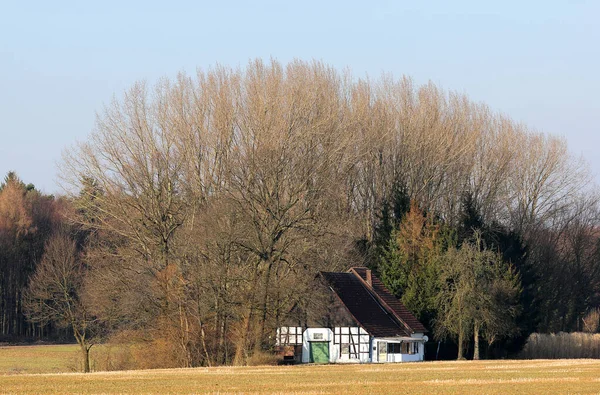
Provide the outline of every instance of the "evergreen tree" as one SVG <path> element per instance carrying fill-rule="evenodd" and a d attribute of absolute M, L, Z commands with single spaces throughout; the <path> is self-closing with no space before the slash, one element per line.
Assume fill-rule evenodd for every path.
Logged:
<path fill-rule="evenodd" d="M 362 252 L 366 258 L 365 261 L 366 266 L 376 271 L 379 271 L 379 261 L 381 257 L 389 253 L 389 249 L 391 245 L 393 237 L 393 233 L 399 228 L 402 221 L 406 215 L 410 210 L 410 199 L 404 183 L 400 181 L 396 181 L 392 188 L 392 193 L 389 199 L 384 199 L 381 206 L 381 210 L 378 216 L 378 220 L 373 232 L 373 240 L 370 244 L 367 240 L 362 240 L 358 242 L 358 250 Z"/>
<path fill-rule="evenodd" d="M 436 224 L 421 211 L 414 201 L 398 229 L 393 232 L 387 248 L 379 258 L 378 270 L 385 285 L 421 320 L 428 326 L 435 316 L 435 297 L 438 291 L 438 284 L 437 280 L 439 261 L 442 255 L 444 246 L 444 236 L 441 231 L 441 226 Z"/>

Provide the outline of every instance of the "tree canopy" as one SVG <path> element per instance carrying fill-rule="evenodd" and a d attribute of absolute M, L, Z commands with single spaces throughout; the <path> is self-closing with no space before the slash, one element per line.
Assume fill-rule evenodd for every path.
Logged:
<path fill-rule="evenodd" d="M 0 243 L 8 248 L 1 248 L 3 333 L 27 334 L 18 296 L 32 280 L 37 265 L 42 265 L 45 242 L 63 221 L 73 227 L 72 237 L 86 265 L 85 309 L 112 332 L 137 333 L 143 341 L 167 344 L 176 364 L 183 366 L 241 363 L 272 347 L 272 334 L 291 309 L 311 294 L 313 277 L 321 270 L 334 271 L 364 264 L 378 272 L 388 287 L 438 335 L 488 343 L 514 342 L 534 331 L 577 330 L 588 312 L 600 305 L 598 275 L 600 264 L 597 193 L 586 163 L 569 153 L 564 139 L 534 131 L 458 93 L 444 91 L 431 82 L 420 86 L 409 78 L 359 79 L 317 61 L 267 62 L 256 60 L 237 70 L 221 66 L 151 83 L 139 82 L 98 112 L 95 128 L 87 140 L 66 150 L 59 173 L 70 195 L 60 199 L 44 196 L 10 174 L 0 189 Z"/>

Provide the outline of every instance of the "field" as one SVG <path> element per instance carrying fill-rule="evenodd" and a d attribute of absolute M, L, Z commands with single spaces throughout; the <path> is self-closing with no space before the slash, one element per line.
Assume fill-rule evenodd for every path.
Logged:
<path fill-rule="evenodd" d="M 66 372 L 74 368 L 75 362 L 59 361 L 62 356 L 72 360 L 78 351 L 72 346 L 35 346 L 31 347 L 0 347 L 0 393 L 212 393 L 216 394 L 255 393 L 288 394 L 292 393 L 325 394 L 352 393 L 407 394 L 428 394 L 432 393 L 453 394 L 475 393 L 482 394 L 528 394 L 532 393 L 557 394 L 600 394 L 600 360 L 558 360 L 429 362 L 392 365 L 341 365 L 201 368 L 92 373 L 87 375 L 76 373 L 31 373 L 46 371 L 51 372 L 59 370 Z"/>
<path fill-rule="evenodd" d="M 6 346 L 0 347 L 0 375 L 24 373 L 60 373 L 77 371 L 77 367 L 79 354 L 77 345 L 68 344 L 66 345 L 47 345 L 25 346 Z"/>

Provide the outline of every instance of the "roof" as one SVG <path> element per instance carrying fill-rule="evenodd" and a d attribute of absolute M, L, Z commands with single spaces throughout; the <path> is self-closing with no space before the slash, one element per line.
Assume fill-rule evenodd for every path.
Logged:
<path fill-rule="evenodd" d="M 393 295 L 384 285 L 382 281 L 376 276 L 372 274 L 372 289 L 382 301 L 397 317 L 403 323 L 414 333 L 426 333 L 427 329 L 423 325 L 403 304 L 400 300 Z M 366 273 L 368 269 L 363 267 L 355 268 L 349 269 L 359 275 L 366 283 L 367 279 Z"/>
<path fill-rule="evenodd" d="M 368 281 L 368 268 L 353 268 L 346 272 L 321 272 L 322 275 L 349 312 L 362 327 L 371 335 L 377 337 L 386 337 L 409 336 L 413 333 L 423 333 L 428 332 L 425 328 L 403 304 L 387 290 L 383 284 L 375 275 L 371 275 L 371 286 Z"/>

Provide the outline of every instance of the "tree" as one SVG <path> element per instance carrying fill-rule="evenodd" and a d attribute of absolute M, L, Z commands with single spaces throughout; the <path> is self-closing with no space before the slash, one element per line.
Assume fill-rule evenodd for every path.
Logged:
<path fill-rule="evenodd" d="M 439 225 L 434 223 L 432 219 L 421 211 L 414 201 L 410 204 L 410 210 L 399 225 L 399 229 L 393 232 L 387 248 L 380 257 L 379 261 L 378 270 L 385 285 L 420 319 L 429 324 L 436 314 L 435 303 L 435 296 L 438 291 L 438 273 L 440 261 L 444 247 L 444 238 Z"/>
<path fill-rule="evenodd" d="M 98 328 L 96 319 L 88 313 L 82 297 L 86 273 L 86 268 L 80 256 L 75 243 L 67 233 L 62 231 L 50 238 L 46 244 L 44 256 L 31 279 L 27 290 L 26 301 L 27 314 L 30 320 L 41 323 L 52 323 L 71 330 L 80 348 L 83 359 L 83 370 L 86 374 L 90 369 L 89 352 L 95 341 L 94 336 Z"/>
<path fill-rule="evenodd" d="M 102 111 L 88 141 L 66 152 L 62 175 L 76 209 L 72 218 L 86 233 L 84 239 L 94 241 L 86 256 L 94 256 L 92 272 L 95 278 L 94 309 L 107 321 L 144 332 L 147 338 L 166 340 L 183 366 L 213 363 L 245 362 L 254 352 L 270 349 L 270 335 L 284 312 L 299 301 L 317 271 L 342 269 L 362 259 L 383 273 L 388 285 L 422 318 L 433 317 L 437 306 L 430 302 L 440 286 L 436 279 L 451 234 L 458 238 L 458 247 L 478 230 L 487 249 L 501 254 L 506 262 L 512 263 L 527 282 L 522 299 L 525 308 L 533 297 L 543 295 L 549 321 L 558 322 L 564 310 L 572 317 L 582 314 L 596 300 L 580 294 L 574 302 L 554 304 L 558 297 L 530 284 L 549 267 L 550 288 L 559 284 L 563 251 L 544 247 L 558 244 L 561 225 L 580 216 L 571 204 L 587 178 L 586 167 L 574 162 L 560 139 L 535 133 L 463 95 L 443 91 L 431 83 L 418 87 L 410 78 L 370 80 L 339 73 L 320 62 L 294 61 L 288 64 L 255 60 L 242 69 L 218 67 L 154 84 L 138 83 Z M 584 280 L 595 272 L 589 235 L 583 244 L 573 239 L 584 253 L 573 266 Z M 494 331 L 488 332 L 489 321 L 476 330 L 489 342 L 498 342 Z M 420 209 L 407 218 L 407 203 L 412 200 Z M 464 191 L 472 191 L 467 207 L 463 207 Z M 589 282 L 590 293 L 599 291 L 594 281 Z M 542 249 L 534 241 L 547 238 Z M 525 250 L 520 236 L 533 248 Z M 376 256 L 385 256 L 378 267 Z M 531 318 L 527 331 L 536 326 Z"/>
<path fill-rule="evenodd" d="M 464 359 L 465 343 L 469 336 L 473 335 L 474 347 L 474 359 L 479 359 L 479 341 L 482 334 L 490 344 L 503 336 L 511 336 L 517 332 L 516 318 L 520 312 L 519 307 L 520 281 L 512 266 L 506 264 L 498 253 L 483 248 L 480 237 L 476 234 L 475 240 L 465 243 L 458 249 L 454 247 L 449 248 L 442 261 L 440 272 L 440 292 L 437 296 L 439 314 L 436 322 L 437 336 L 442 337 L 450 335 L 458 340 L 458 359 Z"/>
<path fill-rule="evenodd" d="M 24 183 L 19 178 L 14 172 L 9 172 L 0 188 L 0 334 L 13 337 L 26 336 L 41 336 L 44 328 L 27 323 L 23 310 L 23 292 L 27 285 L 29 277 L 33 272 L 43 253 L 44 243 L 52 232 L 62 221 L 59 215 L 64 202 L 42 194 Z"/>
<path fill-rule="evenodd" d="M 320 64 L 292 63 L 286 69 L 275 61 L 268 65 L 256 60 L 242 73 L 217 70 L 199 76 L 198 86 L 188 77 L 181 75 L 175 84 L 163 80 L 152 92 L 143 84 L 136 84 L 121 102 L 116 101 L 100 115 L 91 141 L 65 154 L 65 180 L 72 184 L 79 215 L 73 218 L 85 227 L 119 235 L 123 242 L 106 251 L 112 258 L 94 268 L 94 277 L 119 281 L 110 272 L 117 272 L 129 280 L 126 285 L 143 284 L 147 286 L 123 291 L 135 293 L 141 316 L 149 310 L 154 319 L 144 319 L 145 331 L 159 336 L 174 334 L 168 340 L 186 349 L 181 354 L 193 356 L 194 342 L 190 322 L 195 319 L 203 329 L 207 327 L 207 316 L 213 319 L 215 333 L 221 333 L 226 310 L 233 302 L 222 303 L 222 291 L 229 297 L 230 278 L 225 278 L 208 292 L 200 279 L 215 279 L 222 268 L 235 268 L 227 273 L 235 282 L 236 320 L 243 323 L 240 336 L 221 336 L 236 339 L 240 364 L 254 351 L 270 347 L 270 335 L 279 313 L 293 304 L 292 290 L 282 286 L 302 276 L 312 277 L 322 264 L 331 269 L 339 259 L 324 248 L 325 242 L 334 238 L 349 216 L 339 202 L 345 184 L 340 174 L 345 167 L 345 148 L 350 136 L 344 136 L 336 75 Z M 236 223 L 236 227 L 222 226 L 229 234 L 216 233 L 207 224 Z M 232 240 L 231 253 L 224 257 L 221 252 L 226 240 Z M 218 313 L 211 317 L 208 307 L 219 300 Z M 183 366 L 192 366 L 198 359 L 180 358 Z"/>

